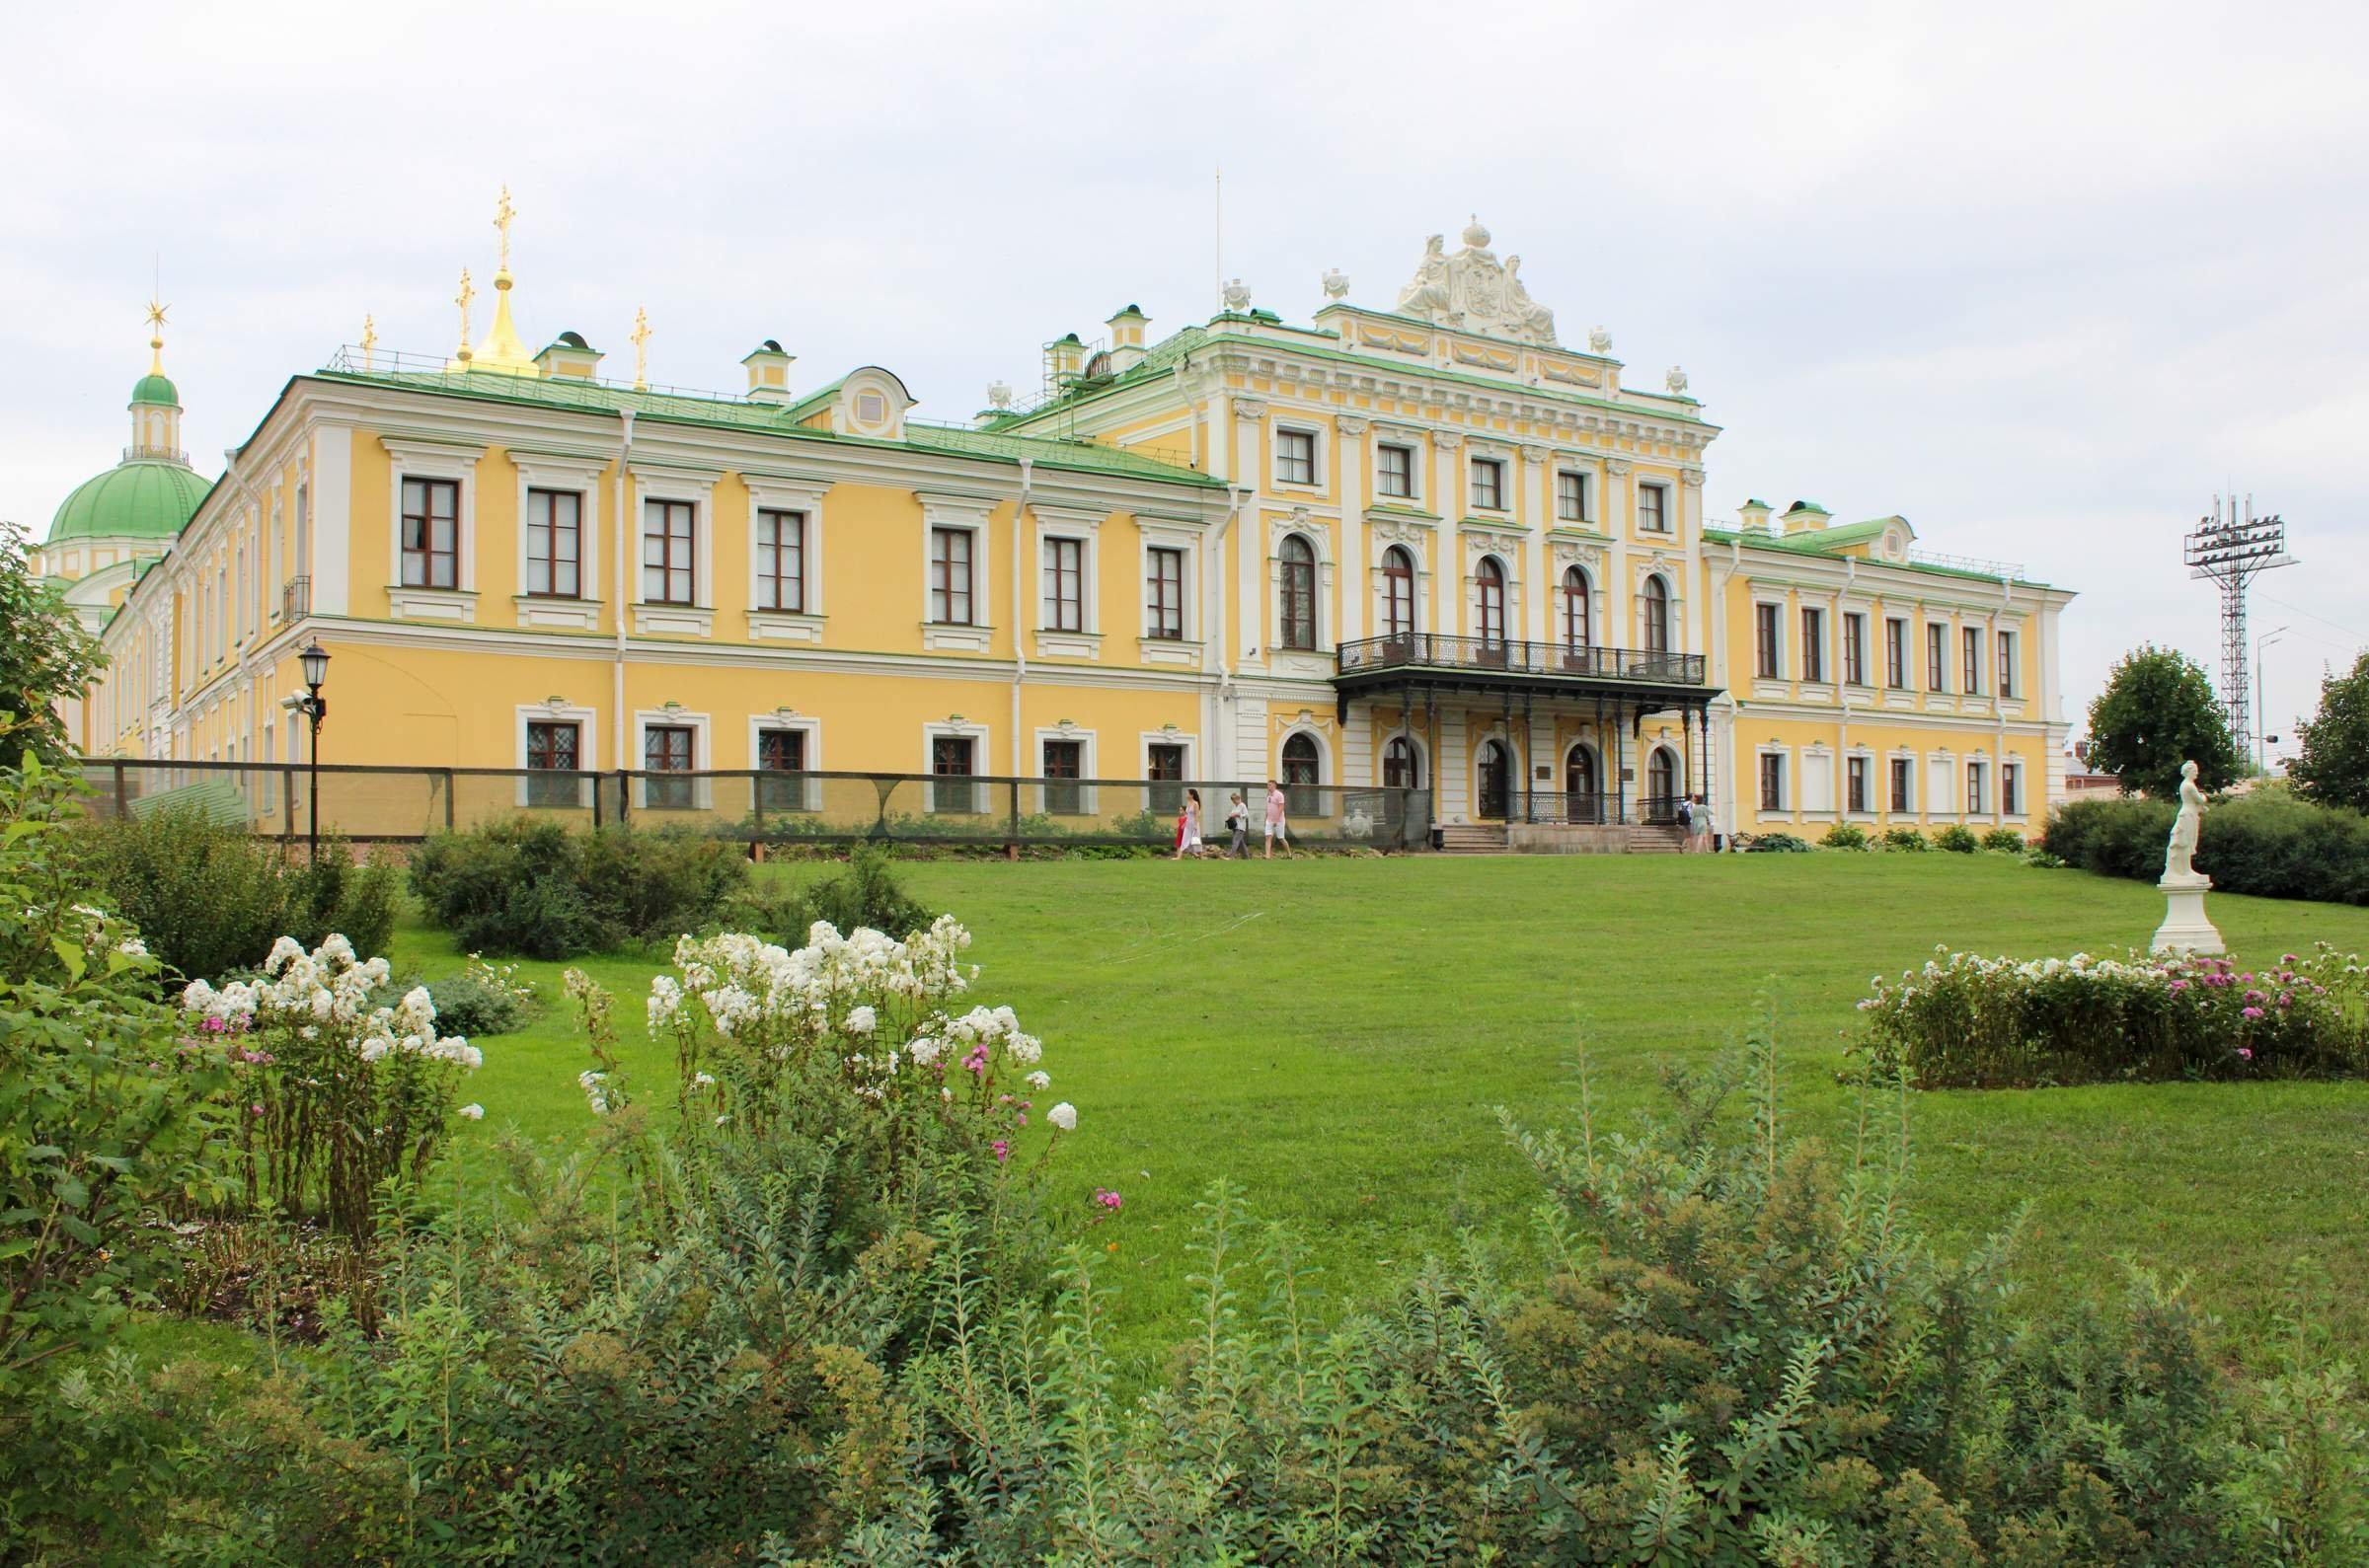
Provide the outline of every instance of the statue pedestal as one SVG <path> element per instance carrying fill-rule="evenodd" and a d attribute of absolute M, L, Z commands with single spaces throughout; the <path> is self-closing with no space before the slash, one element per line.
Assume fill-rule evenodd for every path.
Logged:
<path fill-rule="evenodd" d="M 2205 895 L 2212 885 L 2209 877 L 2197 872 L 2183 876 L 2166 875 L 2157 885 L 2167 898 L 2167 916 L 2152 937 L 2150 951 L 2211 955 L 2225 953 L 2226 943 L 2205 913 Z"/>

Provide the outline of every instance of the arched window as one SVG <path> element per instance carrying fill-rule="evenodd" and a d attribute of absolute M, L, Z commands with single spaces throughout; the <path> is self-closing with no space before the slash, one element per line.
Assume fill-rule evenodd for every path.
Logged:
<path fill-rule="evenodd" d="M 1644 584 L 1643 636 L 1644 649 L 1655 652 L 1667 652 L 1670 648 L 1669 598 L 1667 585 L 1659 574 L 1647 576 Z"/>
<path fill-rule="evenodd" d="M 1485 643 L 1501 643 L 1505 638 L 1506 590 L 1503 568 L 1495 558 L 1484 556 L 1475 570 L 1478 595 L 1478 635 Z"/>
<path fill-rule="evenodd" d="M 1677 758 L 1667 747 L 1655 747 L 1648 756 L 1646 812 L 1648 821 L 1675 821 L 1679 790 Z"/>
<path fill-rule="evenodd" d="M 1314 549 L 1304 537 L 1294 533 L 1283 541 L 1280 551 L 1281 633 L 1283 647 L 1310 651 L 1317 646 L 1316 612 L 1316 560 Z"/>
<path fill-rule="evenodd" d="M 1502 819 L 1509 814 L 1511 778 L 1510 753 L 1504 744 L 1494 739 L 1483 741 L 1477 756 L 1477 815 L 1486 818 Z"/>
<path fill-rule="evenodd" d="M 1306 733 L 1296 733 L 1286 739 L 1281 750 L 1282 783 L 1286 787 L 1287 808 L 1291 816 L 1305 818 L 1323 814 L 1321 799 L 1316 786 L 1321 783 L 1321 759 L 1316 740 Z"/>
<path fill-rule="evenodd" d="M 1399 639 L 1411 636 L 1414 629 L 1414 594 L 1415 572 L 1413 558 L 1404 547 L 1393 547 L 1385 554 L 1383 561 L 1384 599 L 1383 633 L 1388 638 Z"/>
<path fill-rule="evenodd" d="M 1592 644 L 1591 602 L 1590 585 L 1584 569 L 1574 564 L 1565 571 L 1561 586 L 1561 618 L 1562 635 L 1567 648 L 1581 649 Z"/>
<path fill-rule="evenodd" d="M 1412 741 L 1403 736 L 1395 736 L 1387 742 L 1383 756 L 1383 783 L 1388 788 L 1420 788 L 1420 759 Z"/>
<path fill-rule="evenodd" d="M 1602 804 L 1595 755 L 1584 743 L 1570 747 L 1565 762 L 1566 819 L 1574 823 L 1594 824 L 1602 822 Z"/>

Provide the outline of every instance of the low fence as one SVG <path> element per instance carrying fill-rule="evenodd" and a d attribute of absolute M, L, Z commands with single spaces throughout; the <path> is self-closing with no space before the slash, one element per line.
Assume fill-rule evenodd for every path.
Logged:
<path fill-rule="evenodd" d="M 1243 791 L 1256 844 L 1263 821 L 1264 783 L 972 777 L 830 772 L 589 772 L 326 765 L 320 766 L 88 759 L 82 766 L 89 810 L 99 816 L 137 816 L 168 807 L 193 809 L 260 834 L 296 840 L 312 832 L 315 784 L 320 832 L 359 842 L 415 842 L 431 834 L 525 814 L 587 829 L 618 821 L 648 826 L 676 824 L 755 844 L 891 842 L 1008 846 L 1171 845 L 1186 788 L 1199 790 L 1205 839 L 1222 850 L 1229 795 Z M 1290 784 L 1287 788 L 1289 836 L 1304 844 L 1408 851 L 1427 848 L 1432 811 L 1429 790 Z"/>

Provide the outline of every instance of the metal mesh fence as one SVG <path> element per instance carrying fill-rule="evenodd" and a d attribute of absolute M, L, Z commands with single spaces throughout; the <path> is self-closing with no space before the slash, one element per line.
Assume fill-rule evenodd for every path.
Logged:
<path fill-rule="evenodd" d="M 1004 846 L 1172 845 L 1187 788 L 1199 791 L 1203 837 L 1213 849 L 1225 849 L 1231 794 L 1241 791 L 1254 845 L 1264 831 L 1263 783 L 965 777 L 829 772 L 587 772 L 278 765 L 93 759 L 82 765 L 90 811 L 99 816 L 137 816 L 167 808 L 192 809 L 261 834 L 299 839 L 312 831 L 317 787 L 319 831 L 356 841 L 401 842 L 525 814 L 587 829 L 611 823 L 682 827 L 755 843 L 888 841 Z M 1408 851 L 1427 848 L 1432 802 L 1424 789 L 1288 785 L 1287 826 L 1291 839 L 1313 845 Z"/>

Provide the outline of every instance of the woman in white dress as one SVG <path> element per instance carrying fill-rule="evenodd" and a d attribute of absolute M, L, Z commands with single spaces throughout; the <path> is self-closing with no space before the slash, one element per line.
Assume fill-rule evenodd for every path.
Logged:
<path fill-rule="evenodd" d="M 1176 859 L 1181 859 L 1189 855 L 1198 859 L 1204 854 L 1201 827 L 1201 801 L 1196 788 L 1188 788 L 1185 793 L 1183 834 L 1180 839 Z"/>

